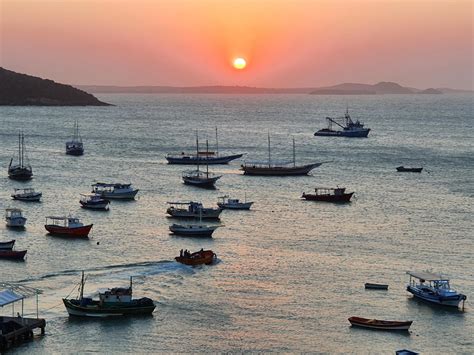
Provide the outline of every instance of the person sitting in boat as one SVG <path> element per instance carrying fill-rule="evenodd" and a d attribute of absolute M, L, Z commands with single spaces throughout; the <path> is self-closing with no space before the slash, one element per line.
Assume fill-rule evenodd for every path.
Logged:
<path fill-rule="evenodd" d="M 183 249 L 181 249 L 180 252 L 180 257 L 184 256 L 183 255 Z"/>

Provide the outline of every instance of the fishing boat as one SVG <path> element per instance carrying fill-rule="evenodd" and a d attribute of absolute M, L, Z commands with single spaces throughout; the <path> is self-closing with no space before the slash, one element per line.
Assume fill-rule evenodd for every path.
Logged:
<path fill-rule="evenodd" d="M 214 263 L 218 256 L 211 250 L 205 250 L 201 249 L 201 250 L 193 253 L 189 253 L 186 249 L 185 251 L 181 250 L 180 252 L 180 256 L 174 258 L 176 261 L 186 265 L 190 265 L 193 266 L 205 264 L 206 265 L 210 265 Z"/>
<path fill-rule="evenodd" d="M 179 154 L 169 154 L 165 157 L 169 164 L 194 165 L 199 164 L 217 165 L 215 164 L 228 164 L 230 161 L 241 158 L 244 154 L 224 155 L 219 155 L 217 127 L 216 129 L 216 151 L 209 151 L 208 149 L 205 151 L 201 151 L 197 150 L 196 154 L 189 154 L 182 152 Z M 197 132 L 196 137 L 197 139 Z"/>
<path fill-rule="evenodd" d="M 219 219 L 219 216 L 222 211 L 222 208 L 207 208 L 203 207 L 202 203 L 198 202 L 190 201 L 179 201 L 175 202 L 168 202 L 169 206 L 166 213 L 173 217 L 180 218 L 191 218 L 214 219 Z"/>
<path fill-rule="evenodd" d="M 423 167 L 417 168 L 410 168 L 402 166 L 400 166 L 395 169 L 399 172 L 408 172 L 421 173 L 423 169 Z"/>
<path fill-rule="evenodd" d="M 28 180 L 32 178 L 33 174 L 31 166 L 26 162 L 25 164 L 26 153 L 25 155 L 24 134 L 20 131 L 18 139 L 18 164 L 13 164 L 13 157 L 10 161 L 8 169 L 8 175 L 10 179 L 17 180 Z"/>
<path fill-rule="evenodd" d="M 23 213 L 21 209 L 13 208 L 7 208 L 6 211 L 5 218 L 7 227 L 14 228 L 24 228 L 27 220 L 27 218 L 23 216 Z"/>
<path fill-rule="evenodd" d="M 109 200 L 104 198 L 100 195 L 94 194 L 81 194 L 81 196 L 79 202 L 83 208 L 97 210 L 108 210 L 109 208 L 110 201 Z"/>
<path fill-rule="evenodd" d="M 55 235 L 61 236 L 80 237 L 87 237 L 94 224 L 85 225 L 81 222 L 79 218 L 70 216 L 47 216 L 46 219 L 45 228 L 50 234 Z"/>
<path fill-rule="evenodd" d="M 366 283 L 365 284 L 365 289 L 385 290 L 388 290 L 388 285 L 386 284 L 367 283 Z"/>
<path fill-rule="evenodd" d="M 7 249 L 0 249 L 0 259 L 20 260 L 24 260 L 24 258 L 27 252 L 27 250 L 15 251 L 17 250 Z"/>
<path fill-rule="evenodd" d="M 338 188 L 325 188 L 319 187 L 315 189 L 315 194 L 309 194 L 303 193 L 301 197 L 307 200 L 327 202 L 340 203 L 345 203 L 349 202 L 354 192 L 346 193 L 344 188 L 336 187 Z"/>
<path fill-rule="evenodd" d="M 218 201 L 217 204 L 220 208 L 224 209 L 245 210 L 249 210 L 253 203 L 254 202 L 247 202 L 246 200 L 243 202 L 238 199 L 234 198 L 231 198 L 227 195 L 222 196 L 218 197 Z"/>
<path fill-rule="evenodd" d="M 408 331 L 413 321 L 390 321 L 384 320 L 370 319 L 359 317 L 350 317 L 348 319 L 352 326 L 356 326 L 365 328 L 381 330 L 402 331 Z"/>
<path fill-rule="evenodd" d="M 200 224 L 172 224 L 169 228 L 170 231 L 176 235 L 194 237 L 212 237 L 213 232 L 220 226 L 215 226 L 207 225 L 199 223 Z"/>
<path fill-rule="evenodd" d="M 133 291 L 133 284 L 132 277 L 130 277 L 130 285 L 127 287 L 114 288 L 103 290 L 99 290 L 99 299 L 95 300 L 88 297 L 84 297 L 84 288 L 85 282 L 84 273 L 83 271 L 79 291 L 79 296 L 75 299 L 63 298 L 63 302 L 67 311 L 70 316 L 93 317 L 99 317 L 101 318 L 115 316 L 126 316 L 151 314 L 156 307 L 153 301 L 149 298 L 145 297 L 137 299 L 132 299 Z"/>
<path fill-rule="evenodd" d="M 79 127 L 77 119 L 75 122 L 74 128 L 74 132 L 73 136 L 71 140 L 66 142 L 66 154 L 75 156 L 79 156 L 83 155 L 84 151 L 82 139 L 79 133 Z"/>
<path fill-rule="evenodd" d="M 370 128 L 364 128 L 364 124 L 362 124 L 358 119 L 356 122 L 352 121 L 351 117 L 348 110 L 347 108 L 344 117 L 337 118 L 325 117 L 328 122 L 328 128 L 322 129 L 314 133 L 314 136 L 322 136 L 326 137 L 330 136 L 341 137 L 359 137 L 366 138 L 370 132 Z M 342 130 L 334 130 L 332 125 L 334 124 L 342 128 Z"/>
<path fill-rule="evenodd" d="M 240 166 L 244 173 L 244 175 L 275 176 L 296 176 L 307 175 L 310 171 L 323 164 L 324 162 L 301 165 L 296 164 L 295 146 L 295 142 L 293 138 L 293 162 L 273 162 L 271 158 L 271 152 L 270 135 L 268 135 L 268 162 L 245 162 Z"/>
<path fill-rule="evenodd" d="M 37 192 L 32 188 L 15 188 L 13 194 L 11 195 L 12 199 L 21 201 L 30 202 L 38 202 L 41 200 L 42 194 L 41 192 Z"/>
<path fill-rule="evenodd" d="M 411 293 L 416 297 L 422 300 L 440 305 L 454 307 L 458 307 L 462 300 L 464 308 L 464 302 L 467 298 L 467 296 L 457 292 L 453 289 L 451 289 L 448 278 L 438 274 L 427 272 L 417 272 L 407 271 L 407 273 L 410 277 L 409 283 L 407 286 L 407 291 Z"/>
<path fill-rule="evenodd" d="M 0 242 L 0 250 L 12 250 L 13 246 L 14 248 L 15 240 L 11 240 L 11 241 L 4 242 Z"/>
<path fill-rule="evenodd" d="M 139 190 L 133 188 L 131 183 L 127 184 L 119 183 L 101 183 L 99 182 L 92 185 L 92 193 L 99 195 L 107 199 L 130 199 L 128 200 L 134 199 Z"/>

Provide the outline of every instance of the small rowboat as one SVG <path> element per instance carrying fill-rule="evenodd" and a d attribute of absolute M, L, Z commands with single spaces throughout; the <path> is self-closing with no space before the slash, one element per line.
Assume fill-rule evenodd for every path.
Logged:
<path fill-rule="evenodd" d="M 352 326 L 356 326 L 361 327 L 373 329 L 383 330 L 402 331 L 408 331 L 413 321 L 390 321 L 373 319 L 369 319 L 358 317 L 350 317 L 348 319 Z"/>
<path fill-rule="evenodd" d="M 395 354 L 398 355 L 418 355 L 419 353 L 406 349 L 400 349 L 402 350 L 397 350 Z"/>
<path fill-rule="evenodd" d="M 186 265 L 190 265 L 192 266 L 205 264 L 210 266 L 214 262 L 217 257 L 215 253 L 211 250 L 203 250 L 189 254 L 185 251 L 184 253 L 180 253 L 180 256 L 174 258 L 176 261 Z"/>
<path fill-rule="evenodd" d="M 3 250 L 12 250 L 13 247 L 15 243 L 15 240 L 11 240 L 11 241 L 4 242 L 0 242 L 0 251 Z"/>
<path fill-rule="evenodd" d="M 422 166 L 421 168 L 409 168 L 402 166 L 400 166 L 396 168 L 398 172 L 410 172 L 421 173 L 422 169 L 423 170 Z"/>
<path fill-rule="evenodd" d="M 366 283 L 365 284 L 365 289 L 371 289 L 386 290 L 388 289 L 388 285 L 384 284 Z"/>
<path fill-rule="evenodd" d="M 0 259 L 20 260 L 24 260 L 24 258 L 27 252 L 27 250 L 20 251 L 8 250 L 0 250 Z"/>

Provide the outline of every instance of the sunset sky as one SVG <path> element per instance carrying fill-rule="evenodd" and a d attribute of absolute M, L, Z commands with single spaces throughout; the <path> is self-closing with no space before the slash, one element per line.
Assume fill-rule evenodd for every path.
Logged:
<path fill-rule="evenodd" d="M 374 83 L 380 81 L 395 81 L 404 85 L 423 88 L 438 87 L 473 88 L 473 0 L 185 0 L 0 0 L 0 65 L 5 68 L 72 84 L 196 86 L 201 85 L 243 85 L 267 87 L 311 87 L 348 82 Z M 238 70 L 231 65 L 236 57 L 243 57 L 247 63 L 246 69 Z"/>

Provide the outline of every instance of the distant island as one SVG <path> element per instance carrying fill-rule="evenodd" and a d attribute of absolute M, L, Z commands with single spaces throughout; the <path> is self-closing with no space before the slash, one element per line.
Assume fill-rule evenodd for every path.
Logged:
<path fill-rule="evenodd" d="M 19 106 L 108 106 L 108 104 L 99 100 L 91 94 L 68 85 L 57 83 L 53 81 L 11 71 L 0 67 L 0 105 Z"/>
<path fill-rule="evenodd" d="M 472 91 L 443 88 L 430 88 L 425 90 L 413 88 L 405 87 L 393 82 L 380 82 L 376 84 L 345 83 L 333 86 L 314 88 L 272 88 L 241 86 L 203 86 L 185 87 L 163 86 L 116 86 L 94 85 L 78 85 L 77 87 L 83 90 L 94 93 L 125 93 L 148 94 L 301 94 L 324 95 L 369 95 L 392 94 L 432 94 L 455 93 L 472 93 Z"/>

